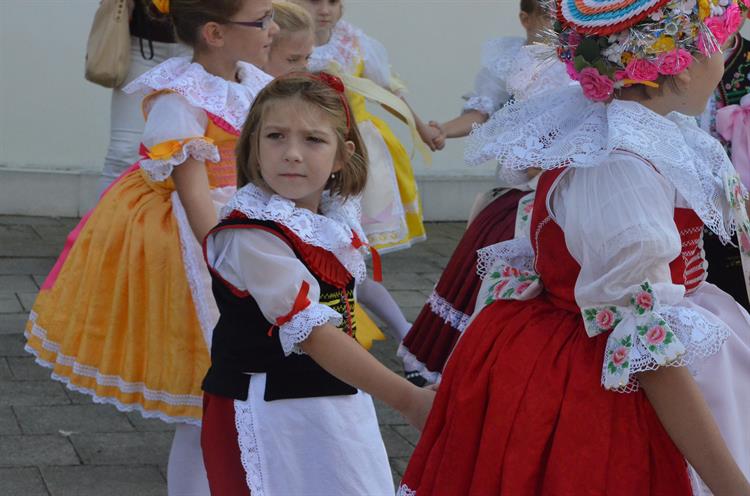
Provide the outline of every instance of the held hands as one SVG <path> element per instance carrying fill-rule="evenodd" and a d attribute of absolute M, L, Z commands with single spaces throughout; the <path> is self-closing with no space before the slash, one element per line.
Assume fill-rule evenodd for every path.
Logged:
<path fill-rule="evenodd" d="M 433 120 L 428 125 L 418 121 L 417 129 L 423 142 L 429 147 L 431 151 L 442 150 L 445 145 L 445 133 L 439 124 Z"/>
<path fill-rule="evenodd" d="M 405 408 L 401 412 L 410 424 L 420 430 L 422 430 L 436 395 L 436 388 L 421 388 L 414 385 L 410 398 Z"/>

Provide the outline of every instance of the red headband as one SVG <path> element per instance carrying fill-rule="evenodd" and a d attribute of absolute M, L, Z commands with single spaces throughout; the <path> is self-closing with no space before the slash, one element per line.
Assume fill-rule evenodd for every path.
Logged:
<path fill-rule="evenodd" d="M 327 86 L 335 91 L 339 96 L 342 102 L 346 116 L 347 122 L 347 135 L 351 128 L 350 111 L 348 102 L 345 95 L 345 87 L 343 81 L 338 77 L 326 72 L 319 72 L 317 73 L 305 73 L 309 78 L 323 83 Z"/>

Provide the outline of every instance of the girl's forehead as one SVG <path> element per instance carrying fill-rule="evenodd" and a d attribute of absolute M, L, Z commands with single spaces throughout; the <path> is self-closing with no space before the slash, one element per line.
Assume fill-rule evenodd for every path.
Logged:
<path fill-rule="evenodd" d="M 261 126 L 289 126 L 293 125 L 311 129 L 322 130 L 329 130 L 334 128 L 334 124 L 332 116 L 322 108 L 312 102 L 307 101 L 297 96 L 293 96 L 286 98 L 275 98 L 268 101 L 265 105 Z"/>

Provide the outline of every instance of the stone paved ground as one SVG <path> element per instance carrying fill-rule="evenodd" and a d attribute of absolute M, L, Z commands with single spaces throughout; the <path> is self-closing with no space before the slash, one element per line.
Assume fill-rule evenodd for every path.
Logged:
<path fill-rule="evenodd" d="M 50 378 L 47 370 L 37 366 L 23 348 L 22 330 L 39 286 L 50 269 L 76 219 L 61 218 L 0 216 L 0 495 L 43 496 L 145 496 L 166 494 L 165 469 L 171 438 L 170 426 L 156 420 L 146 420 L 136 413 L 124 414 L 110 406 L 93 404 L 89 397 L 72 392 Z M 417 315 L 463 231 L 463 223 L 434 223 L 427 226 L 429 240 L 409 250 L 388 255 L 383 259 L 385 283 L 411 321 Z M 419 434 L 396 413 L 383 405 L 377 405 L 381 429 L 396 479 L 403 471 Z M 396 342 L 389 340 L 375 344 L 373 353 L 391 368 L 400 372 L 400 362 L 395 356 Z"/>

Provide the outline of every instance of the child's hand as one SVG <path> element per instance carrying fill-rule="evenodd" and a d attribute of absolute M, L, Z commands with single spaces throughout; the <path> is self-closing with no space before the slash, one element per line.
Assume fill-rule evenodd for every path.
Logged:
<path fill-rule="evenodd" d="M 408 407 L 402 413 L 410 424 L 420 430 L 423 428 L 436 394 L 436 391 L 426 388 L 421 388 L 414 386 L 410 401 Z"/>
<path fill-rule="evenodd" d="M 435 151 L 438 149 L 435 142 L 440 136 L 440 132 L 439 128 L 431 125 L 427 125 L 421 122 L 417 124 L 417 129 L 423 142 L 429 147 L 431 151 Z"/>
<path fill-rule="evenodd" d="M 437 150 L 441 150 L 444 148 L 447 137 L 447 133 L 443 125 L 442 125 L 436 121 L 430 121 L 429 126 L 436 129 L 438 131 L 438 135 L 433 139 L 433 144 Z"/>

